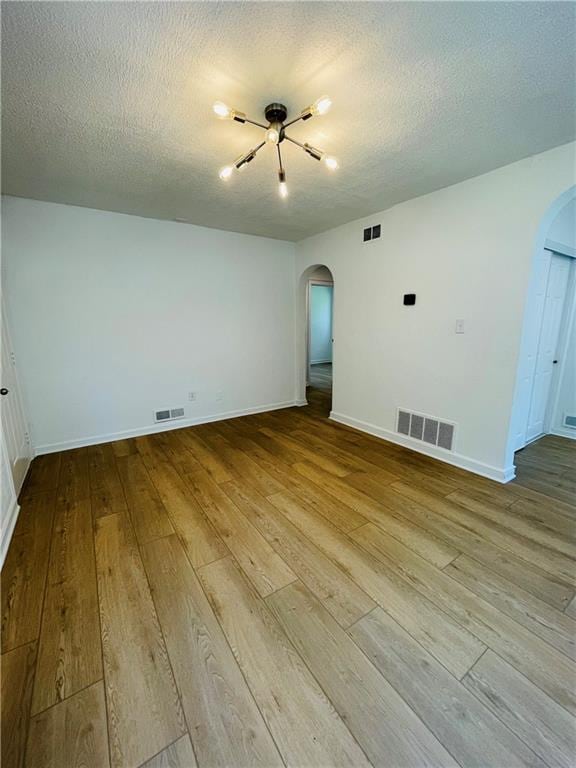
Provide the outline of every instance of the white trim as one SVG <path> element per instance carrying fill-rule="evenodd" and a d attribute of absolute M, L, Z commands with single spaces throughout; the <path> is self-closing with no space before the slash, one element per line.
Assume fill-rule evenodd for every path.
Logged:
<path fill-rule="evenodd" d="M 57 443 L 35 446 L 35 456 L 110 442 L 141 436 L 179 429 L 191 426 L 282 409 L 288 408 L 307 403 L 303 403 L 293 400 L 215 414 L 201 417 L 185 419 L 179 419 L 174 423 L 165 423 L 151 424 L 147 426 L 118 432 L 70 440 Z"/>
<path fill-rule="evenodd" d="M 358 420 L 332 411 L 330 415 L 330 419 L 350 427 L 354 428 L 385 440 L 402 446 L 414 451 L 501 483 L 507 483 L 515 477 L 515 467 L 501 468 L 483 463 L 462 455 L 420 442 L 405 436 L 363 421 Z"/>
<path fill-rule="evenodd" d="M 294 403 L 295 406 L 300 407 L 306 406 L 309 404 L 308 403 L 307 399 L 303 399 L 301 400 L 296 400 Z"/>
<path fill-rule="evenodd" d="M 550 250 L 558 254 L 567 256 L 572 258 L 576 258 L 576 249 L 570 246 L 565 245 L 559 242 L 548 239 L 546 239 L 544 247 L 548 250 Z"/>
<path fill-rule="evenodd" d="M 550 434 L 572 440 L 576 440 L 576 435 L 574 432 L 574 430 L 567 427 L 563 430 L 559 428 L 552 429 L 549 433 Z"/>
<path fill-rule="evenodd" d="M 5 559 L 8 549 L 19 514 L 20 508 L 16 497 L 14 497 L 12 505 L 7 516 L 7 523 L 2 528 L 0 536 L 0 568 L 3 567 Z"/>

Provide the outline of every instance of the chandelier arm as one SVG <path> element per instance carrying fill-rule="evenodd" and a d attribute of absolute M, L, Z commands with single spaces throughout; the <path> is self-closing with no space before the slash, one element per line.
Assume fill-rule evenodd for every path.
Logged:
<path fill-rule="evenodd" d="M 266 130 L 268 126 L 245 117 L 244 121 L 245 123 L 249 123 L 253 125 L 257 126 Z"/>
<path fill-rule="evenodd" d="M 302 113 L 290 121 L 284 124 L 285 129 L 286 128 L 302 120 L 306 119 L 304 115 Z M 308 117 L 308 118 L 313 116 L 309 114 L 306 116 Z"/>
<path fill-rule="evenodd" d="M 292 143 L 293 143 L 303 149 L 305 149 L 304 144 L 292 138 L 285 133 L 284 134 L 284 138 Z"/>
<path fill-rule="evenodd" d="M 279 172 L 282 174 L 284 172 L 281 155 L 280 145 L 278 144 L 276 145 L 277 149 L 279 165 Z"/>

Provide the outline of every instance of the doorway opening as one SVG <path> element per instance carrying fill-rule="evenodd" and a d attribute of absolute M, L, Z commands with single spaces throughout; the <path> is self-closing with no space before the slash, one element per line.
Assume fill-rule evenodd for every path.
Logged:
<path fill-rule="evenodd" d="M 305 387 L 305 401 L 322 416 L 328 416 L 332 408 L 333 376 L 334 363 L 333 354 L 334 282 L 331 271 L 325 265 L 317 265 L 306 270 L 302 277 L 302 285 L 305 295 L 305 359 L 304 363 Z"/>
<path fill-rule="evenodd" d="M 574 462 L 576 447 L 571 441 L 576 439 L 576 189 L 572 188 L 555 203 L 545 220 L 536 251 L 527 301 L 509 450 L 513 454 L 518 480 L 528 475 L 531 482 L 544 482 L 541 452 L 558 457 L 565 450 Z"/>

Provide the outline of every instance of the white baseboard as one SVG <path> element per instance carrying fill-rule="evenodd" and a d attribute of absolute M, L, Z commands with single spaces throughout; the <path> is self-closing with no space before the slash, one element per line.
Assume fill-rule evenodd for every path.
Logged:
<path fill-rule="evenodd" d="M 573 429 L 569 431 L 568 429 L 564 430 L 560 429 L 553 429 L 548 433 L 556 436 L 560 436 L 572 440 L 576 440 L 576 434 Z"/>
<path fill-rule="evenodd" d="M 515 466 L 505 469 L 485 464 L 460 454 L 449 452 L 435 446 L 429 446 L 420 442 L 383 428 L 331 411 L 330 419 L 406 448 L 501 483 L 507 483 L 515 477 Z"/>
<path fill-rule="evenodd" d="M 151 424 L 143 427 L 112 433 L 93 436 L 54 443 L 35 446 L 34 452 L 35 456 L 41 455 L 120 440 L 184 428 L 201 424 L 234 418 L 293 407 L 303 404 L 297 400 L 270 404 L 194 418 L 182 419 L 167 423 Z"/>
<path fill-rule="evenodd" d="M 20 506 L 16 498 L 15 497 L 12 504 L 7 514 L 7 520 L 1 531 L 0 538 L 0 568 L 3 567 L 5 559 L 12 536 L 18 517 Z"/>
<path fill-rule="evenodd" d="M 299 400 L 301 399 L 297 400 L 296 400 L 294 404 L 299 407 L 306 406 L 308 405 L 308 401 L 305 399 Z"/>

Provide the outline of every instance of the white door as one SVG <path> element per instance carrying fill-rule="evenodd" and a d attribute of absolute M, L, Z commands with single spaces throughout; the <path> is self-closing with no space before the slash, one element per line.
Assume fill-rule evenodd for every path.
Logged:
<path fill-rule="evenodd" d="M 1 526 L 0 559 L 3 562 L 18 511 L 17 498 L 23 483 L 31 461 L 31 448 L 14 359 L 4 315 L 2 312 L 2 348 L 1 353 L 0 398 L 1 420 L 0 482 L 2 482 L 0 520 Z"/>
<path fill-rule="evenodd" d="M 566 298 L 570 265 L 570 259 L 552 252 L 549 270 L 534 374 L 526 437 L 526 442 L 533 440 L 547 431 L 546 419 L 550 392 L 557 361 L 556 357 L 564 306 Z"/>

